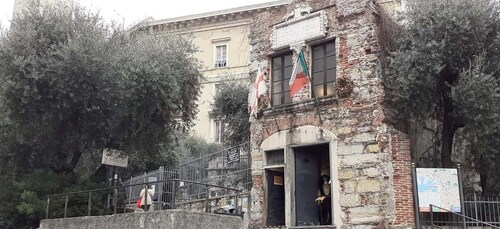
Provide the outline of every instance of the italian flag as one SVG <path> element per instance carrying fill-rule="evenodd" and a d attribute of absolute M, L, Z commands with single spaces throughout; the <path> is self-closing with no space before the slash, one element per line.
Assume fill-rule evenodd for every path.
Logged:
<path fill-rule="evenodd" d="M 297 58 L 292 74 L 289 84 L 290 86 L 290 90 L 291 98 L 307 84 L 309 83 L 309 74 L 307 66 L 304 57 L 302 50 L 298 55 Z"/>

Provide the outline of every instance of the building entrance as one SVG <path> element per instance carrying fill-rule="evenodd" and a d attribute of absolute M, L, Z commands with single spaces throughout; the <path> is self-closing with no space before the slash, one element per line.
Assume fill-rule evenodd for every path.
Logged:
<path fill-rule="evenodd" d="M 294 148 L 295 160 L 295 190 L 296 222 L 296 226 L 327 225 L 332 225 L 332 211 L 330 171 L 330 164 L 329 145 L 326 144 L 311 146 Z"/>

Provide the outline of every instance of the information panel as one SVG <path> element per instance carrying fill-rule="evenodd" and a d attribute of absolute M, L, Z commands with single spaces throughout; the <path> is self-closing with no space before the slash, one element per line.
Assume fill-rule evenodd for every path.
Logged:
<path fill-rule="evenodd" d="M 430 204 L 446 209 L 453 212 L 461 212 L 461 208 L 458 173 L 458 169 L 430 168 L 416 168 L 417 184 L 418 192 L 419 208 L 420 212 L 430 212 Z M 434 207 L 433 211 L 436 212 L 443 211 Z"/>

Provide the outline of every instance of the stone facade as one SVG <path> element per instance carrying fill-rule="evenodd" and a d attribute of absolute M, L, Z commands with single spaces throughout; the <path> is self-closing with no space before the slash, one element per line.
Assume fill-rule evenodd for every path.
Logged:
<path fill-rule="evenodd" d="M 326 36 L 320 38 L 306 41 L 302 44 L 308 66 L 311 66 L 311 45 L 334 39 L 336 50 L 336 93 L 332 96 L 312 99 L 310 87 L 306 86 L 292 99 L 292 103 L 276 106 L 271 106 L 269 93 L 260 100 L 260 112 L 251 124 L 252 174 L 253 180 L 250 228 L 261 228 L 266 226 L 267 209 L 265 179 L 266 163 L 266 151 L 284 149 L 285 163 L 283 167 L 285 176 L 285 223 L 287 227 L 296 226 L 296 201 L 304 201 L 294 195 L 294 149 L 299 146 L 303 146 L 326 143 L 329 147 L 332 184 L 333 220 L 336 228 L 411 228 L 413 223 L 413 209 L 411 175 L 410 141 L 408 137 L 384 122 L 384 109 L 382 102 L 384 96 L 379 59 L 379 47 L 377 35 L 377 13 L 374 1 L 364 0 L 338 0 L 334 1 L 314 0 L 303 1 L 295 0 L 290 5 L 261 12 L 256 15 L 256 19 L 250 27 L 251 60 L 250 71 L 254 77 L 259 67 L 271 65 L 271 56 L 290 50 L 301 50 L 292 46 L 275 50 L 270 40 L 273 33 L 273 26 L 284 22 L 286 17 L 300 5 L 313 8 L 311 12 L 324 12 L 328 20 Z M 268 88 L 272 86 L 267 78 Z"/>

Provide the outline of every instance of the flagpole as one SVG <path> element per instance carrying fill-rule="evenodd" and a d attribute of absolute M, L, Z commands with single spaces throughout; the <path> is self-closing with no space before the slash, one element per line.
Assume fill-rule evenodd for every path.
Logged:
<path fill-rule="evenodd" d="M 315 101 L 316 111 L 317 112 L 320 123 L 320 125 L 323 125 L 323 122 L 321 116 L 318 99 L 317 98 L 314 92 L 314 84 L 313 86 L 312 76 L 309 74 L 309 70 L 307 66 L 306 67 L 307 75 L 309 79 L 310 88 L 311 92 L 311 94 L 314 98 Z M 305 59 L 303 55 L 302 54 L 302 58 L 304 58 L 304 63 L 305 61 Z M 299 52 L 302 53 L 302 50 Z M 296 57 L 299 58 L 300 58 L 300 56 Z"/>

